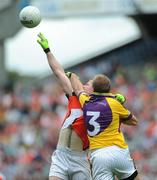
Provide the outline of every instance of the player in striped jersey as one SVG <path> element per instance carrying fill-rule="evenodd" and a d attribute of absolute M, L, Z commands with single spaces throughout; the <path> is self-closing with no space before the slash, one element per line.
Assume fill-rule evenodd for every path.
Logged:
<path fill-rule="evenodd" d="M 73 91 L 70 81 L 65 74 L 63 69 L 50 51 L 47 39 L 41 33 L 37 36 L 39 36 L 38 42 L 41 46 L 45 52 L 47 57 L 48 62 L 52 70 L 57 77 L 60 82 L 68 99 L 68 111 L 64 120 L 62 127 L 60 131 L 57 147 L 55 151 L 52 156 L 52 161 L 49 174 L 49 180 L 91 180 L 91 176 L 90 167 L 86 150 L 89 145 L 85 124 L 83 118 L 83 113 L 79 102 Z"/>
<path fill-rule="evenodd" d="M 72 74 L 71 79 L 72 85 L 77 95 L 82 106 L 90 144 L 91 159 L 92 167 L 92 174 L 94 180 L 113 180 L 115 176 L 119 178 L 117 179 L 130 180 L 139 179 L 138 173 L 134 165 L 133 159 L 131 159 L 129 151 L 128 146 L 124 138 L 122 131 L 120 130 L 120 126 L 121 122 L 130 125 L 137 125 L 137 120 L 135 116 L 127 109 L 123 106 L 116 100 L 114 94 L 110 93 L 111 85 L 110 81 L 108 77 L 104 75 L 98 75 L 88 84 L 92 85 L 94 91 L 92 95 L 88 95 L 84 90 L 85 88 L 75 74 Z"/>

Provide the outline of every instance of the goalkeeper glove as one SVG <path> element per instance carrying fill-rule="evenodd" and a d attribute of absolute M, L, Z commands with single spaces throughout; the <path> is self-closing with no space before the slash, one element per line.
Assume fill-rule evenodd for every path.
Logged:
<path fill-rule="evenodd" d="M 37 39 L 37 42 L 40 44 L 44 51 L 46 53 L 50 52 L 50 50 L 49 46 L 48 41 L 41 32 L 38 34 L 39 39 Z"/>
<path fill-rule="evenodd" d="M 122 104 L 124 104 L 126 100 L 125 96 L 124 96 L 121 94 L 116 94 L 115 96 L 116 100 L 117 100 Z"/>
<path fill-rule="evenodd" d="M 71 77 L 72 73 L 73 72 L 67 71 L 65 71 L 66 76 L 69 78 Z"/>

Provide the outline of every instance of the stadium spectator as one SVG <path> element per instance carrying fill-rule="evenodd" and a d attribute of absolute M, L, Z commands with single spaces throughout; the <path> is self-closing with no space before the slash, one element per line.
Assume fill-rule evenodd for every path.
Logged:
<path fill-rule="evenodd" d="M 9 90 L 4 87 L 0 89 L 0 171 L 6 176 L 7 180 L 37 180 L 36 175 L 32 170 L 32 163 L 36 170 L 39 162 L 33 163 L 33 159 L 38 155 L 42 156 L 40 163 L 42 163 L 42 168 L 40 171 L 40 180 L 47 180 L 49 166 L 51 162 L 49 160 L 53 151 L 55 150 L 58 138 L 59 131 L 62 123 L 62 118 L 66 111 L 67 105 L 67 100 L 64 95 L 60 86 L 57 82 L 52 81 L 53 77 L 40 80 L 40 85 L 36 86 L 33 82 L 29 87 L 25 83 L 17 82 L 13 89 Z M 155 129 L 148 132 L 150 128 L 150 122 L 154 122 L 155 126 L 157 126 L 157 118 L 156 114 L 157 104 L 157 73 L 152 75 L 151 82 L 146 72 L 152 69 L 157 69 L 157 63 L 152 63 L 150 59 L 148 66 L 147 63 L 139 65 L 136 64 L 128 67 L 121 65 L 121 69 L 112 72 L 113 92 L 121 92 L 126 96 L 127 100 L 125 104 L 128 108 L 133 110 L 138 117 L 139 121 L 138 126 L 133 128 L 123 125 L 121 126 L 130 148 L 131 154 L 134 159 L 139 170 L 140 174 L 142 180 L 156 180 L 157 174 L 157 170 L 156 166 L 157 158 L 156 152 L 157 146 L 157 135 Z M 31 130 L 35 130 L 33 140 L 34 138 L 35 144 L 29 145 L 29 141 L 24 140 L 25 137 L 21 134 L 27 135 L 27 129 Z M 80 79 L 89 79 L 88 73 L 82 68 L 82 73 L 80 73 Z M 100 68 L 88 64 L 95 69 L 96 73 L 103 72 L 104 68 L 101 62 Z M 40 108 L 35 109 L 32 105 L 37 101 Z M 112 64 L 106 71 L 105 69 L 105 74 L 111 70 Z M 104 61 L 104 67 L 110 62 Z M 118 80 L 120 74 L 123 81 Z M 14 161 L 8 160 L 14 157 Z M 125 73 L 125 72 L 127 72 L 127 77 Z M 22 133 L 23 129 L 25 133 Z"/>

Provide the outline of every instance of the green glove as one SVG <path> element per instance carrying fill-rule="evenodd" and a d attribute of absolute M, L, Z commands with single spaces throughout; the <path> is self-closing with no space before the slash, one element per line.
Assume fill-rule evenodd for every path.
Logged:
<path fill-rule="evenodd" d="M 40 44 L 44 51 L 46 53 L 50 52 L 50 50 L 49 46 L 48 41 L 41 32 L 38 34 L 39 39 L 37 39 L 37 42 Z"/>
<path fill-rule="evenodd" d="M 122 104 L 124 104 L 126 100 L 125 96 L 124 96 L 121 94 L 116 94 L 115 96 L 116 100 L 117 100 Z"/>
<path fill-rule="evenodd" d="M 71 77 L 72 73 L 73 72 L 67 71 L 65 71 L 66 76 L 69 78 Z"/>

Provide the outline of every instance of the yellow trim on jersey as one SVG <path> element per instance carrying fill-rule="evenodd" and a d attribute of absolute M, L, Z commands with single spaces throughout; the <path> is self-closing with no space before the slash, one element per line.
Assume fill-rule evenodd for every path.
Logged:
<path fill-rule="evenodd" d="M 82 107 L 83 107 L 84 103 L 87 101 L 89 101 L 90 97 L 91 96 L 85 93 L 86 92 L 81 92 L 79 95 L 79 100 Z M 112 93 L 101 93 L 93 92 L 92 94 L 104 96 L 109 96 L 114 97 L 116 96 Z"/>
<path fill-rule="evenodd" d="M 81 92 L 79 95 L 79 100 L 82 108 L 84 104 L 87 100 L 88 102 L 90 98 L 90 96 L 84 92 Z"/>
<path fill-rule="evenodd" d="M 114 97 L 116 96 L 112 93 L 103 93 L 93 92 L 92 94 L 104 96 L 110 96 Z"/>
<path fill-rule="evenodd" d="M 108 134 L 104 132 L 103 134 L 103 132 L 98 135 L 94 137 L 92 137 L 88 136 L 88 137 L 90 144 L 89 149 L 92 150 L 106 147 L 113 146 L 114 146 L 114 145 L 119 147 L 122 148 L 128 148 L 128 147 L 127 143 L 126 143 L 122 132 L 119 133 L 117 132 L 113 134 L 110 134 L 106 135 Z"/>
<path fill-rule="evenodd" d="M 120 121 L 120 119 L 124 119 L 128 117 L 131 114 L 129 110 L 128 110 L 115 99 L 111 97 L 107 97 L 109 96 L 113 96 L 114 95 L 110 93 L 106 93 L 104 97 L 106 100 L 111 110 L 112 121 L 106 129 L 105 129 L 97 135 L 93 136 L 92 137 L 88 136 L 90 143 L 90 147 L 91 151 L 93 149 L 102 148 L 104 147 L 116 145 L 122 148 L 126 148 L 128 147 L 127 143 L 126 143 L 122 132 L 119 131 Z M 83 108 L 84 103 L 89 101 L 90 97 L 89 95 L 82 93 L 81 92 L 79 99 L 82 106 Z M 87 104 L 86 109 L 88 106 Z M 88 130 L 88 127 L 87 128 Z"/>

